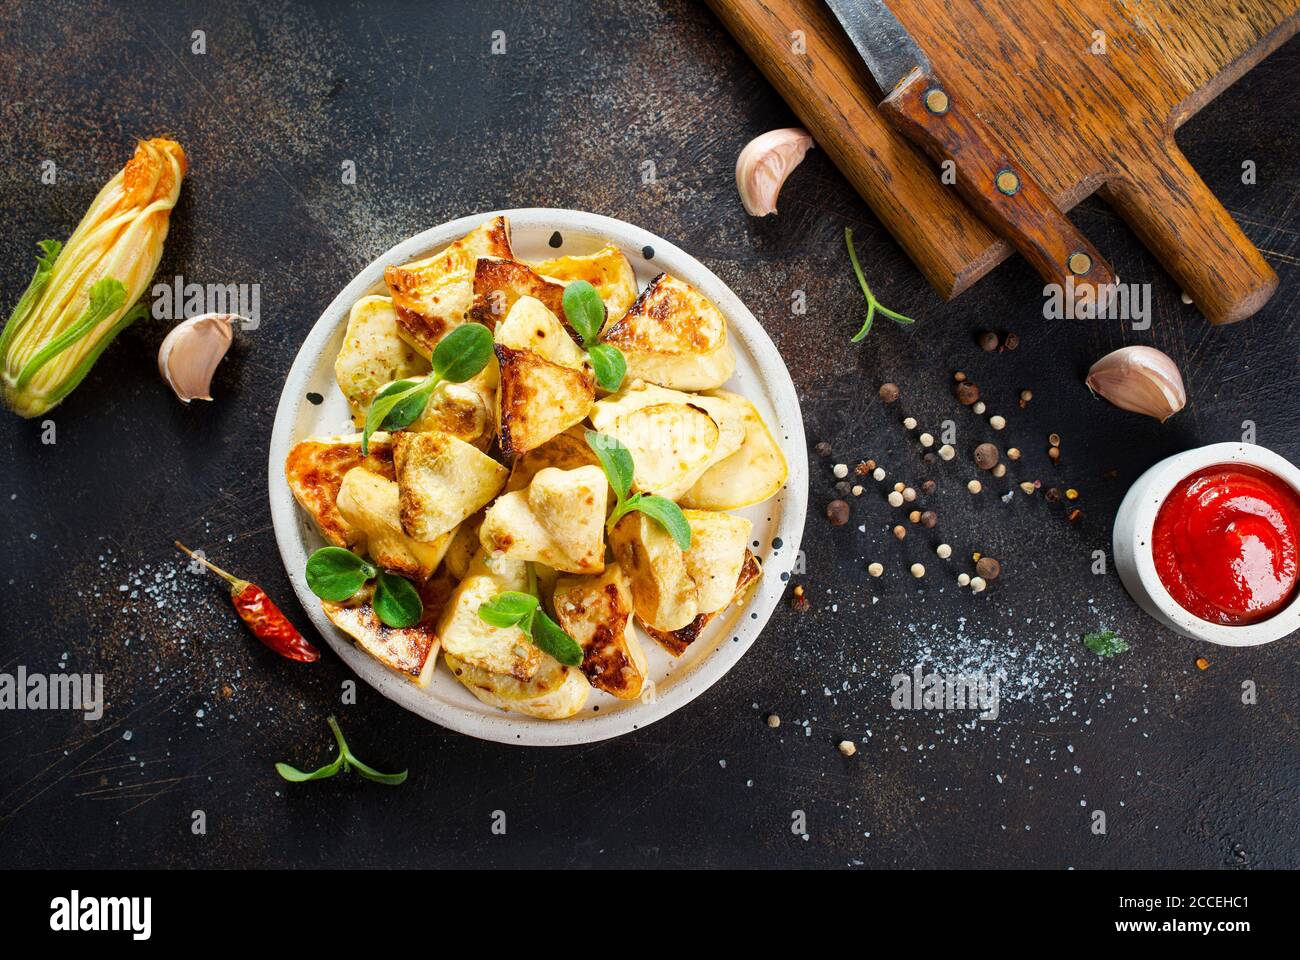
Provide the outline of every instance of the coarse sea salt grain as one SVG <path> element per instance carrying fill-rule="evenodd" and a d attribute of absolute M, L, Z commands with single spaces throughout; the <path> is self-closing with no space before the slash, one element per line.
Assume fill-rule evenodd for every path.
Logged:
<path fill-rule="evenodd" d="M 856 731 L 862 742 L 871 737 L 878 748 L 909 755 L 919 764 L 937 752 L 978 745 L 981 750 L 993 745 L 995 760 L 1031 769 L 1057 755 L 1067 745 L 979 716 L 979 711 L 890 709 L 891 684 L 900 675 L 909 676 L 918 664 L 925 673 L 989 677 L 998 681 L 998 709 L 1032 717 L 1035 725 L 1071 724 L 1090 727 L 1092 711 L 1111 702 L 1116 687 L 1096 691 L 1092 660 L 1080 660 L 1077 638 L 1071 633 L 1076 615 L 1072 610 L 1069 625 L 1058 632 L 1055 619 L 1023 616 L 1025 611 L 994 605 L 971 618 L 925 618 L 923 590 L 905 607 L 895 606 L 899 598 L 862 592 L 855 600 L 838 595 L 841 616 L 873 607 L 873 632 L 881 638 L 877 645 L 833 645 L 834 655 L 822 644 L 807 646 L 804 656 L 816 655 L 816 669 L 837 671 L 835 696 L 828 701 L 836 710 L 828 722 L 846 733 Z M 908 619 L 896 619 L 904 609 L 913 615 Z M 1088 698 L 1075 695 L 1086 689 Z M 864 729 L 869 723 L 882 729 Z M 998 783 L 1009 782 L 1000 773 Z"/>
<path fill-rule="evenodd" d="M 202 705 L 195 708 L 193 729 L 209 727 L 216 715 L 210 704 L 217 698 L 228 701 L 237 695 L 242 672 L 237 665 L 228 666 L 222 650 L 238 650 L 237 657 L 256 657 L 256 647 L 243 642 L 244 626 L 233 615 L 221 585 L 207 573 L 187 569 L 191 562 L 178 555 L 130 567 L 113 547 L 101 543 L 91 570 L 83 572 L 83 580 L 103 582 L 116 604 L 85 603 L 85 615 L 99 654 L 112 656 L 113 644 L 128 652 L 137 640 L 148 656 L 127 658 L 135 672 L 121 682 L 130 682 L 133 694 L 143 700 L 164 689 L 187 689 L 198 697 Z M 84 602 L 87 597 L 100 598 L 99 591 L 75 591 Z M 206 638 L 203 644 L 186 642 L 194 637 Z M 122 738 L 130 740 L 134 733 L 126 730 Z M 236 714 L 227 711 L 227 719 L 236 719 Z M 242 642 L 232 645 L 225 642 L 237 639 Z"/>

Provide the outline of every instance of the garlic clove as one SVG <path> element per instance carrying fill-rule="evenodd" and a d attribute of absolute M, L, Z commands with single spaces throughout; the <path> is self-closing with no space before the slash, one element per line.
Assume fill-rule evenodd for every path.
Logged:
<path fill-rule="evenodd" d="M 764 133 L 748 143 L 739 155 L 736 166 L 736 182 L 744 208 L 751 216 L 764 216 L 776 212 L 777 197 L 785 180 L 800 163 L 813 144 L 813 140 L 806 130 L 799 128 L 783 128 Z"/>
<path fill-rule="evenodd" d="M 164 379 L 182 402 L 187 403 L 194 399 L 211 400 L 210 385 L 214 371 L 227 352 L 233 340 L 233 325 L 237 315 L 221 314 L 204 314 L 187 319 L 172 329 L 164 339 L 158 352 L 158 367 Z"/>
<path fill-rule="evenodd" d="M 1155 348 L 1144 346 L 1130 346 L 1113 351 L 1093 364 L 1085 381 L 1090 390 L 1122 409 L 1151 416 L 1163 422 L 1183 408 L 1186 402 L 1186 392 L 1179 368 L 1169 356 Z"/>

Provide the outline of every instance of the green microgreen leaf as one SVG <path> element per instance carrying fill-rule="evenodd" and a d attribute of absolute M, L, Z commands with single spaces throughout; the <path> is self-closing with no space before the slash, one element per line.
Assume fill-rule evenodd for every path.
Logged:
<path fill-rule="evenodd" d="M 914 324 L 915 320 L 883 306 L 877 302 L 875 306 L 877 311 L 903 325 Z"/>
<path fill-rule="evenodd" d="M 867 315 L 861 328 L 850 340 L 855 343 L 864 339 L 871 329 L 875 314 L 879 312 L 901 324 L 911 324 L 916 322 L 911 318 L 885 307 L 878 302 L 868 285 L 858 260 L 853 240 L 852 229 L 845 227 L 845 240 L 853 270 L 867 304 Z"/>
<path fill-rule="evenodd" d="M 392 774 L 386 774 L 376 770 L 349 754 L 347 763 L 350 769 L 354 770 L 361 776 L 367 779 L 387 785 L 399 785 L 405 782 L 409 771 L 405 770 Z"/>
<path fill-rule="evenodd" d="M 570 666 L 580 666 L 584 655 L 581 646 L 547 615 L 541 607 L 539 599 L 535 595 L 514 591 L 508 591 L 499 594 L 478 607 L 478 616 L 485 622 L 495 627 L 506 629 L 517 626 L 539 650 Z"/>
<path fill-rule="evenodd" d="M 565 286 L 562 298 L 562 305 L 566 320 L 580 336 L 583 346 L 590 350 L 595 343 L 606 320 L 606 308 L 599 294 L 591 283 L 583 280 L 576 280 Z"/>
<path fill-rule="evenodd" d="M 408 628 L 418 623 L 423 613 L 423 604 L 418 592 L 410 581 L 400 576 L 380 569 L 377 575 L 374 595 L 372 601 L 373 609 L 382 623 L 393 628 Z"/>
<path fill-rule="evenodd" d="M 324 779 L 334 776 L 343 768 L 343 759 L 341 755 L 332 762 L 313 771 L 305 772 L 283 762 L 277 762 L 274 767 L 283 778 L 291 782 L 304 782 L 313 780 Z"/>
<path fill-rule="evenodd" d="M 584 435 L 588 445 L 596 455 L 618 499 L 607 521 L 607 526 L 610 530 L 628 513 L 634 511 L 642 512 L 657 522 L 668 532 L 683 551 L 690 549 L 691 535 L 689 523 L 676 503 L 662 496 L 637 493 L 629 496 L 636 466 L 630 451 L 617 438 L 588 429 Z"/>
<path fill-rule="evenodd" d="M 611 486 L 620 502 L 628 496 L 634 476 L 634 463 L 630 452 L 617 438 L 588 429 L 584 434 L 586 442 L 596 456 Z"/>
<path fill-rule="evenodd" d="M 305 575 L 308 586 L 315 595 L 327 601 L 342 602 L 354 596 L 367 580 L 376 576 L 377 569 L 350 551 L 338 546 L 326 546 L 315 551 L 308 559 L 305 570 Z"/>
<path fill-rule="evenodd" d="M 871 329 L 873 324 L 874 315 L 876 311 L 876 304 L 873 302 L 869 304 L 867 314 L 864 323 L 857 333 L 851 338 L 851 342 L 856 343 L 864 339 Z"/>
<path fill-rule="evenodd" d="M 479 373 L 493 356 L 493 340 L 491 331 L 484 325 L 472 322 L 462 324 L 454 328 L 439 341 L 432 354 L 431 363 L 434 378 L 455 383 L 464 382 Z"/>
<path fill-rule="evenodd" d="M 655 495 L 638 495 L 629 502 L 630 509 L 643 513 L 661 525 L 672 537 L 681 551 L 689 551 L 692 542 L 690 525 L 680 507 L 670 499 Z"/>
<path fill-rule="evenodd" d="M 303 782 L 328 778 L 354 768 L 360 776 L 388 785 L 399 785 L 407 779 L 408 771 L 392 774 L 386 774 L 378 771 L 357 759 L 350 749 L 334 716 L 329 716 L 327 721 L 334 736 L 339 753 L 332 762 L 310 772 L 304 772 L 288 764 L 280 762 L 275 764 L 275 769 L 283 779 L 292 782 Z"/>
<path fill-rule="evenodd" d="M 493 626 L 504 629 L 515 626 L 519 626 L 532 617 L 538 608 L 539 602 L 536 596 L 512 590 L 499 594 L 478 607 L 478 616 L 485 622 Z"/>
<path fill-rule="evenodd" d="M 607 316 L 606 307 L 595 287 L 585 280 L 577 280 L 567 285 L 564 290 L 562 301 L 565 318 L 579 336 L 581 344 L 587 352 L 598 385 L 607 392 L 613 392 L 619 389 L 625 377 L 627 368 L 626 359 L 617 347 L 597 342 Z"/>
<path fill-rule="evenodd" d="M 406 428 L 421 416 L 438 382 L 431 377 L 423 381 L 396 392 L 396 401 L 380 423 L 378 429 L 385 431 L 394 431 Z"/>
<path fill-rule="evenodd" d="M 455 328 L 440 340 L 432 353 L 432 373 L 422 381 L 401 380 L 388 384 L 377 392 L 368 411 L 362 434 L 362 454 L 369 455 L 369 437 L 378 430 L 394 431 L 406 428 L 423 413 L 438 384 L 443 381 L 458 383 L 469 379 L 481 371 L 493 355 L 491 333 L 483 324 L 467 323 Z"/>
<path fill-rule="evenodd" d="M 409 413 L 411 405 L 403 403 L 414 396 L 432 381 L 436 387 L 436 379 L 430 375 L 423 383 L 409 380 L 399 380 L 386 385 L 377 392 L 368 410 L 362 434 L 361 450 L 363 455 L 369 455 L 369 439 L 373 432 L 381 429 L 388 420 L 390 415 L 399 404 L 403 404 L 403 413 Z M 408 425 L 420 414 L 418 412 L 402 426 Z M 434 387 L 429 386 L 430 393 Z"/>
<path fill-rule="evenodd" d="M 531 639 L 534 645 L 563 664 L 570 666 L 580 666 L 584 658 L 583 648 L 539 607 L 532 621 Z"/>
<path fill-rule="evenodd" d="M 1082 639 L 1087 649 L 1101 657 L 1106 658 L 1125 652 L 1130 649 L 1129 644 L 1110 630 L 1102 630 L 1085 634 Z"/>
<path fill-rule="evenodd" d="M 328 546 L 317 550 L 308 559 L 305 574 L 308 585 L 314 594 L 326 601 L 343 602 L 354 596 L 369 579 L 376 579 L 375 588 L 371 603 L 377 617 L 386 627 L 405 628 L 417 624 L 423 614 L 423 604 L 418 591 L 409 581 L 402 577 L 377 568 L 352 552 L 340 547 Z"/>
<path fill-rule="evenodd" d="M 608 344 L 596 344 L 588 349 L 588 355 L 598 385 L 607 392 L 617 391 L 621 386 L 627 371 L 626 359 L 618 348 Z"/>
<path fill-rule="evenodd" d="M 63 246 L 59 240 L 48 240 L 39 241 L 37 245 L 42 252 L 37 258 L 38 265 L 36 277 L 48 276 L 52 271 Z"/>

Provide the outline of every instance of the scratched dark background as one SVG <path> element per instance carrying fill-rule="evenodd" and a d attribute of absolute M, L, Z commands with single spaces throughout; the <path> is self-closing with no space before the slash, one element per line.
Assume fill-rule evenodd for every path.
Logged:
<path fill-rule="evenodd" d="M 104 672 L 108 707 L 97 724 L 70 712 L 0 712 L 0 864 L 8 866 L 461 866 L 1300 867 L 1296 638 L 1240 652 L 1192 643 L 1158 628 L 1129 601 L 1113 572 L 1092 575 L 1093 550 L 1109 548 L 1110 520 L 1127 485 L 1158 458 L 1201 443 L 1240 438 L 1243 420 L 1255 421 L 1259 442 L 1300 460 L 1297 77 L 1300 45 L 1285 45 L 1184 127 L 1178 141 L 1279 274 L 1282 286 L 1263 312 L 1234 328 L 1210 329 L 1109 208 L 1087 200 L 1074 218 L 1128 280 L 1153 285 L 1153 326 L 1042 320 L 1038 279 L 1020 262 L 1007 263 L 956 302 L 943 305 L 823 154 L 813 151 L 782 192 L 780 217 L 755 222 L 743 213 L 732 182 L 736 153 L 750 137 L 794 118 L 705 8 L 673 0 L 553 4 L 74 4 L 5 1 L 0 19 L 0 190 L 8 228 L 0 234 L 4 310 L 27 282 L 35 240 L 66 235 L 139 136 L 172 133 L 192 162 L 159 276 L 261 285 L 262 329 L 241 337 L 215 378 L 216 403 L 182 407 L 158 378 L 154 354 L 169 324 L 149 318 L 125 333 L 53 416 L 56 443 L 42 444 L 42 426 L 0 415 L 5 465 L 0 486 L 0 670 Z M 528 205 L 583 208 L 629 220 L 673 240 L 719 273 L 759 316 L 790 363 L 811 441 L 835 445 L 830 462 L 813 455 L 802 614 L 783 603 L 758 643 L 725 679 L 691 705 L 636 735 L 577 749 L 519 749 L 471 740 L 410 716 L 362 685 L 355 707 L 338 703 L 348 672 L 332 654 L 304 669 L 258 647 L 231 612 L 219 582 L 186 576 L 170 544 L 178 535 L 268 589 L 302 625 L 269 525 L 266 452 L 279 390 L 300 342 L 324 306 L 361 266 L 402 237 L 472 211 Z M 899 545 L 886 532 L 893 515 L 872 485 L 840 529 L 824 520 L 832 462 L 873 456 L 910 481 L 936 478 L 940 532 L 959 549 L 951 565 L 937 562 L 917 532 Z M 1189 406 L 1164 426 L 1091 400 L 1080 379 L 1093 359 L 1124 343 L 1152 343 L 1172 353 L 1187 378 Z M 966 370 L 1025 453 L 1017 476 L 1080 489 L 1081 522 L 1039 498 L 969 497 L 969 449 L 989 431 L 950 397 L 952 370 Z M 1004 671 L 999 719 L 891 711 L 889 677 L 917 665 Z M 349 779 L 289 786 L 272 772 L 274 760 L 310 765 L 326 757 L 327 714 L 337 711 L 357 753 L 379 768 L 410 767 L 409 783 L 395 789 Z M 864 311 L 841 244 L 844 225 L 855 227 L 866 269 L 883 301 L 920 319 L 911 329 L 881 323 L 863 346 L 847 344 Z M 958 460 L 926 467 L 898 422 L 903 414 L 959 425 Z M 1005 574 L 982 596 L 958 590 L 952 579 L 972 549 L 1001 558 Z M 1082 648 L 1080 634 L 1104 625 L 1131 641 L 1128 654 L 1102 661 Z M 985 355 L 973 339 L 984 328 L 1018 332 L 1019 351 Z M 874 396 L 883 379 L 900 383 L 904 400 L 886 411 Z M 1045 436 L 1063 435 L 1062 464 L 1050 467 Z M 488 53 L 494 29 L 506 30 L 506 54 Z M 932 572 L 918 583 L 903 572 L 920 558 Z M 891 573 L 871 582 L 864 567 L 878 558 Z M 1257 184 L 1240 182 L 1244 159 L 1258 164 Z M 193 30 L 206 31 L 207 54 L 191 53 Z M 60 171 L 54 186 L 39 182 L 45 159 Z M 356 162 L 357 184 L 341 183 L 342 161 Z M 806 291 L 807 314 L 790 312 L 794 290 Z M 494 810 L 507 813 L 506 835 L 490 832 Z M 1241 704 L 1242 682 L 1254 682 L 1259 703 Z M 1090 831 L 1094 810 L 1106 812 L 1106 835 Z M 657 182 L 641 183 L 643 161 L 655 161 Z M 859 743 L 852 759 L 835 749 L 844 737 Z"/>

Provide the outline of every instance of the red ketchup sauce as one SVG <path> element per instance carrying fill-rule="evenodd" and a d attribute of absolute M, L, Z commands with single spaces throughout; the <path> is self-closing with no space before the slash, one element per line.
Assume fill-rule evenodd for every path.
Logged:
<path fill-rule="evenodd" d="M 1197 471 L 1178 483 L 1161 505 L 1154 524 L 1152 549 L 1159 578 L 1172 597 L 1186 610 L 1205 621 L 1226 625 L 1250 624 L 1270 618 L 1295 597 L 1300 556 L 1300 497 L 1284 480 L 1262 469 L 1247 465 L 1219 464 Z"/>

